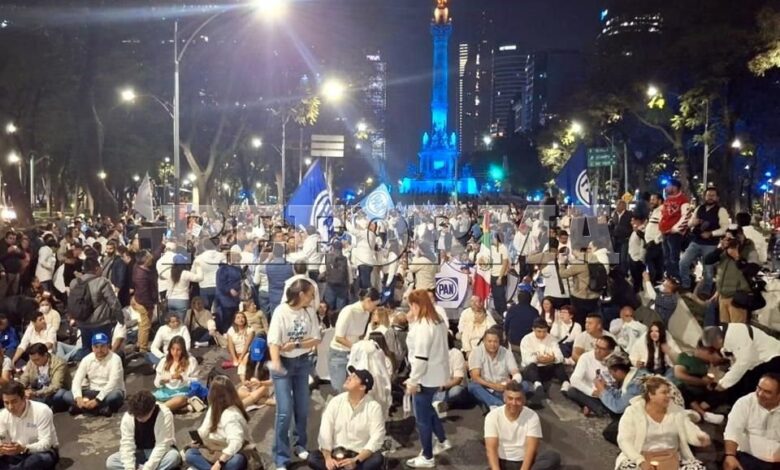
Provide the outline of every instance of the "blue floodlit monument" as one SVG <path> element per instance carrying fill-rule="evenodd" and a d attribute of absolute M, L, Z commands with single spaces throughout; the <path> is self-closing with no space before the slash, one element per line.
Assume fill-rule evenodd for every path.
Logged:
<path fill-rule="evenodd" d="M 404 194 L 450 194 L 456 191 L 461 194 L 478 194 L 477 184 L 468 167 L 458 171 L 458 161 L 457 138 L 455 133 L 448 133 L 448 44 L 452 31 L 452 23 L 449 15 L 448 0 L 438 0 L 431 26 L 431 32 L 433 39 L 433 89 L 431 107 L 432 130 L 423 134 L 418 168 L 401 181 L 400 192 Z"/>

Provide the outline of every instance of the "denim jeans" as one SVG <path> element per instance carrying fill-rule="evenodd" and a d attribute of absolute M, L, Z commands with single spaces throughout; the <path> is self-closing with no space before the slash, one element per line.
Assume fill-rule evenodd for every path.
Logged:
<path fill-rule="evenodd" d="M 166 317 L 171 314 L 175 314 L 182 323 L 189 307 L 190 301 L 189 299 L 168 299 L 167 306 L 168 304 L 168 309 L 165 315 Z"/>
<path fill-rule="evenodd" d="M 432 404 L 437 388 L 420 386 L 420 390 L 413 398 L 413 403 L 417 429 L 420 437 L 422 448 L 422 455 L 428 459 L 433 459 L 433 435 L 435 434 L 438 440 L 442 442 L 446 440 L 445 432 L 442 424 Z"/>
<path fill-rule="evenodd" d="M 469 396 L 467 389 L 461 385 L 456 385 L 445 391 L 438 391 L 434 394 L 433 401 L 436 402 L 445 402 L 450 407 L 465 406 Z"/>
<path fill-rule="evenodd" d="M 290 428 L 293 420 L 295 424 L 294 436 L 296 447 L 306 448 L 307 442 L 307 436 L 306 432 L 309 410 L 310 397 L 308 380 L 311 369 L 311 360 L 306 354 L 295 358 L 281 358 L 282 364 L 287 373 L 271 372 L 271 378 L 273 382 L 276 401 L 276 410 L 274 430 L 275 434 L 272 449 L 272 453 L 276 467 L 283 467 L 288 465 L 291 459 Z"/>
<path fill-rule="evenodd" d="M 117 412 L 124 402 L 124 393 L 118 390 L 114 390 L 105 396 L 100 408 L 93 410 L 89 410 L 92 412 L 99 412 L 99 411 L 107 408 L 112 412 Z M 71 391 L 66 391 L 63 396 L 63 400 L 68 406 L 75 407 L 76 405 L 76 401 Z M 99 393 L 98 391 L 86 389 L 82 394 L 84 398 L 91 399 L 96 398 Z"/>
<path fill-rule="evenodd" d="M 63 342 L 57 342 L 56 355 L 61 358 L 67 362 L 76 361 L 76 356 L 80 353 L 81 349 L 79 346 L 73 345 L 68 344 Z"/>
<path fill-rule="evenodd" d="M 91 347 L 91 341 L 94 335 L 98 333 L 103 333 L 107 335 L 109 339 L 109 346 L 112 342 L 112 337 L 114 324 L 110 324 L 96 328 L 79 328 L 81 333 L 82 345 L 80 352 L 76 353 L 75 360 L 79 361 L 92 352 Z"/>
<path fill-rule="evenodd" d="M 148 351 L 145 355 L 146 360 L 152 365 L 156 367 L 162 359 L 162 358 L 158 357 L 153 353 Z"/>
<path fill-rule="evenodd" d="M 468 390 L 478 402 L 489 407 L 494 407 L 503 405 L 503 398 L 501 393 L 496 391 L 490 390 L 475 382 L 469 382 L 468 386 Z"/>
<path fill-rule="evenodd" d="M 681 278 L 681 287 L 685 289 L 691 289 L 691 267 L 697 260 L 702 259 L 717 249 L 717 245 L 703 245 L 696 242 L 691 242 L 680 258 L 679 267 Z M 705 265 L 703 271 L 703 292 L 711 294 L 714 275 L 714 265 Z"/>
<path fill-rule="evenodd" d="M 155 470 L 173 470 L 178 469 L 181 463 L 181 458 L 179 452 L 174 448 L 170 448 L 165 454 Z M 121 453 L 117 452 L 109 456 L 106 462 L 106 470 L 124 470 L 125 467 L 121 459 Z M 146 463 L 149 459 L 153 449 L 136 449 L 135 454 L 136 466 Z"/>
<path fill-rule="evenodd" d="M 496 314 L 500 316 L 503 316 L 507 308 L 506 289 L 507 277 L 505 276 L 501 278 L 495 276 L 491 276 L 491 294 Z M 500 278 L 501 284 L 497 284 Z"/>
<path fill-rule="evenodd" d="M 346 380 L 347 372 L 347 366 L 349 359 L 349 352 L 340 351 L 330 348 L 329 351 L 329 355 L 328 366 L 331 386 L 335 395 L 340 394 Z"/>
<path fill-rule="evenodd" d="M 679 234 L 670 233 L 663 236 L 663 246 L 664 268 L 667 275 L 679 278 L 680 273 L 679 270 L 681 248 L 683 240 L 683 236 Z"/>
<path fill-rule="evenodd" d="M 24 454 L 13 456 L 4 456 L 0 457 L 0 469 L 6 470 L 24 470 L 28 469 L 45 470 L 55 470 L 59 459 L 58 451 L 52 449 L 42 452 L 38 452 L 25 455 Z"/>
<path fill-rule="evenodd" d="M 568 391 L 562 394 L 582 407 L 588 407 L 593 414 L 600 416 L 609 416 L 610 412 L 599 399 L 585 394 L 572 386 Z"/>
<path fill-rule="evenodd" d="M 67 406 L 64 398 L 66 393 L 69 392 L 65 389 L 59 389 L 52 395 L 45 397 L 32 397 L 31 400 L 39 402 L 44 403 L 51 408 L 55 412 L 59 411 L 63 411 Z"/>
<path fill-rule="evenodd" d="M 333 312 L 339 312 L 346 306 L 349 300 L 349 290 L 347 286 L 333 286 L 329 284 L 326 284 L 323 294 L 323 300 Z"/>
<path fill-rule="evenodd" d="M 366 289 L 371 287 L 371 276 L 373 272 L 374 267 L 371 265 L 358 265 L 358 287 L 361 289 Z"/>
<path fill-rule="evenodd" d="M 200 287 L 200 296 L 204 303 L 204 308 L 210 309 L 214 301 L 216 291 L 216 287 Z"/>
<path fill-rule="evenodd" d="M 185 454 L 185 465 L 193 468 L 197 470 L 211 470 L 213 466 L 213 462 L 207 461 L 202 455 L 199 449 L 195 448 L 189 448 Z M 242 454 L 238 453 L 232 456 L 226 463 L 221 466 L 221 470 L 247 470 L 247 460 Z"/>

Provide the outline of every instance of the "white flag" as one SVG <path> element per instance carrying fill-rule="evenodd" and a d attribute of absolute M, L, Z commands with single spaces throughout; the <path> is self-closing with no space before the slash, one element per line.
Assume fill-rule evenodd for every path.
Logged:
<path fill-rule="evenodd" d="M 134 210 L 150 222 L 154 220 L 154 216 L 152 192 L 152 188 L 149 176 L 147 174 L 139 186 L 134 203 Z"/>

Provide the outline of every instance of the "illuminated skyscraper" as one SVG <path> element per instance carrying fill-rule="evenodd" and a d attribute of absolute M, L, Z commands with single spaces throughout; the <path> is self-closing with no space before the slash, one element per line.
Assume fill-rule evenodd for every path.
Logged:
<path fill-rule="evenodd" d="M 528 92 L 529 79 L 527 73 L 527 69 L 531 56 L 521 51 L 517 44 L 507 43 L 501 43 L 493 50 L 492 65 L 492 86 L 490 122 L 490 133 L 495 136 L 502 136 L 515 131 L 515 114 L 513 110 L 515 103 L 522 101 L 524 93 Z"/>
<path fill-rule="evenodd" d="M 386 136 L 385 132 L 386 126 L 387 96 L 387 64 L 378 52 L 365 55 L 370 67 L 365 87 L 365 97 L 372 115 L 369 123 L 369 140 L 371 144 L 371 157 L 378 170 L 378 175 L 382 181 L 386 181 Z"/>
<path fill-rule="evenodd" d="M 490 125 L 492 44 L 493 22 L 486 10 L 482 10 L 479 21 L 464 25 L 466 30 L 463 39 L 459 42 L 457 121 L 459 139 L 458 144 L 459 151 L 463 153 L 471 153 L 479 147 L 483 136 L 489 132 Z"/>

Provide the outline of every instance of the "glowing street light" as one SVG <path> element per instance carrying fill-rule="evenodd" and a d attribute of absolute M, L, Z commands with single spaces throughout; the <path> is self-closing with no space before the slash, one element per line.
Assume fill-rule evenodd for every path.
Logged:
<path fill-rule="evenodd" d="M 135 176 L 134 174 L 132 178 L 134 182 L 139 182 L 140 180 L 140 176 L 136 174 Z"/>
<path fill-rule="evenodd" d="M 374 181 L 372 177 L 368 177 L 366 180 L 366 184 L 371 185 L 372 185 Z"/>
<path fill-rule="evenodd" d="M 190 180 L 188 181 L 193 182 L 197 180 L 197 176 L 193 173 L 192 172 L 187 175 L 187 180 Z"/>
<path fill-rule="evenodd" d="M 256 182 L 255 184 L 255 188 L 258 189 L 260 189 L 262 187 L 262 183 L 260 182 Z"/>
<path fill-rule="evenodd" d="M 21 161 L 21 157 L 15 151 L 11 151 L 8 155 L 7 160 L 9 164 L 19 164 Z"/>
<path fill-rule="evenodd" d="M 307 157 L 304 161 L 305 165 L 309 166 L 310 165 L 312 164 L 312 159 Z"/>
<path fill-rule="evenodd" d="M 360 121 L 357 125 L 357 128 L 358 132 L 363 133 L 367 132 L 368 128 L 368 124 L 364 121 Z"/>
<path fill-rule="evenodd" d="M 580 122 L 576 121 L 572 121 L 571 125 L 570 130 L 573 134 L 580 135 L 584 134 L 584 128 L 582 124 Z"/>
<path fill-rule="evenodd" d="M 254 0 L 250 3 L 256 10 L 258 14 L 264 18 L 271 19 L 275 19 L 284 16 L 287 11 L 288 4 L 287 0 Z"/>
<path fill-rule="evenodd" d="M 651 84 L 652 85 L 649 85 L 646 92 L 649 99 L 650 98 L 654 98 L 660 95 L 660 90 L 655 86 Z"/>
<path fill-rule="evenodd" d="M 347 87 L 344 83 L 339 80 L 335 79 L 329 79 L 323 83 L 321 91 L 322 95 L 327 101 L 334 102 L 338 102 L 342 100 L 346 94 Z"/>
<path fill-rule="evenodd" d="M 254 149 L 258 149 L 262 147 L 262 139 L 259 137 L 253 137 L 251 140 L 251 145 Z"/>
<path fill-rule="evenodd" d="M 361 144 L 357 143 L 355 146 L 356 151 L 357 150 L 361 150 L 362 147 Z"/>
<path fill-rule="evenodd" d="M 552 148 L 555 150 L 559 149 L 559 144 L 556 142 L 555 141 L 552 145 Z"/>
<path fill-rule="evenodd" d="M 6 125 L 5 130 L 8 135 L 15 134 L 18 130 L 17 126 L 12 122 L 10 122 Z"/>
<path fill-rule="evenodd" d="M 126 88 L 120 91 L 120 100 L 125 103 L 132 103 L 136 100 L 137 96 L 137 95 L 134 89 L 130 88 Z"/>
<path fill-rule="evenodd" d="M 99 179 L 104 180 L 107 178 L 107 174 L 105 171 L 101 170 L 102 171 L 99 171 L 97 175 Z"/>
<path fill-rule="evenodd" d="M 731 148 L 737 150 L 742 150 L 743 146 L 743 144 L 739 138 L 735 138 L 733 142 L 731 144 Z"/>
<path fill-rule="evenodd" d="M 778 179 L 774 181 L 774 186 L 779 187 L 780 187 L 780 178 L 778 178 Z"/>
<path fill-rule="evenodd" d="M 489 135 L 485 135 L 484 137 L 483 135 L 482 141 L 485 146 L 489 146 L 492 144 L 493 140 L 493 138 Z"/>

